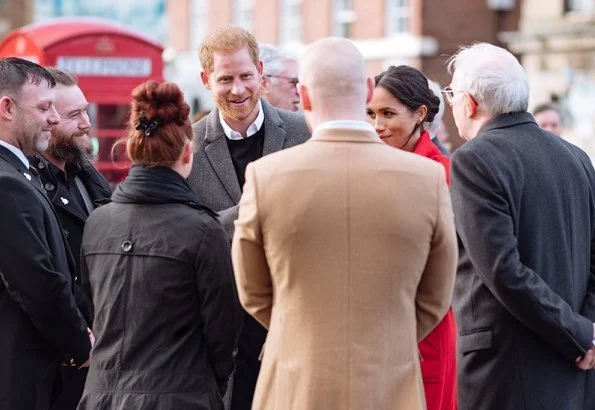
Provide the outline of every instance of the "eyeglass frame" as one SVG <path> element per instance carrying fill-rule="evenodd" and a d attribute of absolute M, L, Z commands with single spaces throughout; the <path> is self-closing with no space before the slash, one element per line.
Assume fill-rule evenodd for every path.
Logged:
<path fill-rule="evenodd" d="M 451 105 L 454 98 L 454 93 L 457 92 L 461 92 L 465 93 L 467 91 L 458 90 L 454 90 L 450 87 L 452 86 L 447 86 L 442 89 L 441 88 L 441 93 L 444 94 L 445 97 L 450 106 Z"/>
<path fill-rule="evenodd" d="M 263 76 L 270 78 L 279 78 L 287 80 L 292 86 L 297 88 L 297 84 L 299 83 L 299 78 L 297 77 L 293 77 L 278 75 L 274 75 L 266 74 Z"/>

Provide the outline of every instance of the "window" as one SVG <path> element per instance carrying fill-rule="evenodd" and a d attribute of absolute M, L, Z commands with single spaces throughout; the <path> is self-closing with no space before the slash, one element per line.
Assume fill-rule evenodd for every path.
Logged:
<path fill-rule="evenodd" d="M 196 51 L 200 44 L 207 34 L 209 26 L 208 21 L 208 0 L 191 0 L 190 21 L 190 42 L 189 40 L 190 50 Z"/>
<path fill-rule="evenodd" d="M 411 14 L 411 8 L 410 10 L 409 0 L 385 0 L 386 8 L 386 35 L 391 35 L 409 32 L 409 22 Z"/>
<path fill-rule="evenodd" d="M 349 38 L 351 35 L 351 26 L 353 22 L 357 19 L 357 15 L 352 8 L 352 0 L 333 0 L 333 35 L 341 37 Z"/>
<path fill-rule="evenodd" d="M 595 10 L 595 1 L 591 0 L 565 0 L 564 4 L 565 12 L 574 12 L 585 13 L 592 14 Z"/>
<path fill-rule="evenodd" d="M 253 20 L 254 0 L 234 0 L 233 5 L 234 24 L 239 26 L 251 32 L 253 31 Z"/>
<path fill-rule="evenodd" d="M 281 0 L 280 32 L 279 42 L 282 44 L 289 43 L 295 43 L 300 42 L 301 38 L 302 15 L 302 11 L 301 9 L 303 0 Z"/>

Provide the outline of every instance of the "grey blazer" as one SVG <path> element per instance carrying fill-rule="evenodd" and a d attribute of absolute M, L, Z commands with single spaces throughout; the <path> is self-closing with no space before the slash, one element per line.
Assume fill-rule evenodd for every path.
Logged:
<path fill-rule="evenodd" d="M 237 218 L 238 206 L 242 191 L 237 178 L 228 147 L 225 134 L 219 120 L 219 113 L 216 108 L 207 116 L 193 125 L 193 132 L 197 150 L 195 154 L 192 170 L 188 180 L 201 205 L 207 206 L 218 213 L 222 224 L 231 240 L 234 229 L 234 222 Z M 311 136 L 306 124 L 303 114 L 278 109 L 273 107 L 261 99 L 264 116 L 265 131 L 263 153 L 265 155 L 303 143 Z"/>
<path fill-rule="evenodd" d="M 484 126 L 477 137 L 460 148 L 453 156 L 451 176 L 451 192 L 457 231 L 460 241 L 459 264 L 453 304 L 459 330 L 458 351 L 459 410 L 493 410 L 508 409 L 523 410 L 594 409 L 593 405 L 586 402 L 589 391 L 595 390 L 586 373 L 577 369 L 574 362 L 591 344 L 595 314 L 595 171 L 587 155 L 577 147 L 539 128 L 529 113 L 514 113 L 499 116 Z"/>

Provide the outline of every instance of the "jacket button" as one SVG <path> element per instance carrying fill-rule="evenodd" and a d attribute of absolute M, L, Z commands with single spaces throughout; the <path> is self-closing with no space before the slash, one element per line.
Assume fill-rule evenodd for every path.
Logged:
<path fill-rule="evenodd" d="M 132 247 L 132 242 L 127 240 L 122 243 L 121 248 L 124 252 L 128 252 L 131 251 Z"/>
<path fill-rule="evenodd" d="M 41 162 L 39 162 L 38 167 L 40 169 L 42 169 L 46 166 Z"/>
<path fill-rule="evenodd" d="M 50 191 L 54 190 L 55 186 L 51 183 L 46 183 L 44 186 L 44 187 L 46 191 Z"/>
<path fill-rule="evenodd" d="M 69 233 L 70 232 L 66 229 L 63 229 L 63 233 L 66 239 L 67 237 L 68 239 Z"/>

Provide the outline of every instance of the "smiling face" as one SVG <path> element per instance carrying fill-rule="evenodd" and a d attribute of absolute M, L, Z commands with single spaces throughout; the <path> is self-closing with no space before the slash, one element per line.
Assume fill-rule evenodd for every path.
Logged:
<path fill-rule="evenodd" d="M 52 127 L 59 122 L 58 116 L 54 106 L 55 98 L 55 90 L 50 87 L 48 83 L 42 80 L 39 84 L 28 82 L 22 87 L 18 97 L 14 100 L 15 110 L 13 128 L 18 143 L 22 151 L 28 155 L 33 155 L 45 152 L 48 146 L 51 135 Z"/>
<path fill-rule="evenodd" d="M 388 91 L 381 86 L 377 86 L 374 90 L 372 98 L 367 107 L 367 114 L 370 124 L 374 126 L 379 137 L 387 144 L 396 148 L 412 151 L 420 137 L 419 119 L 420 113 L 412 110 L 397 99 Z"/>
<path fill-rule="evenodd" d="M 72 86 L 56 85 L 56 101 L 55 106 L 60 118 L 60 123 L 53 128 L 52 135 L 48 149 L 47 154 L 59 160 L 63 160 L 69 163 L 80 163 L 89 156 L 92 150 L 91 143 L 88 136 L 88 132 L 90 128 L 90 123 L 87 111 L 88 103 L 84 95 L 78 86 Z"/>
<path fill-rule="evenodd" d="M 217 107 L 221 112 L 227 123 L 233 128 L 238 123 L 248 126 L 255 120 L 258 114 L 258 103 L 262 78 L 262 64 L 255 65 L 247 48 L 244 47 L 232 52 L 214 52 L 213 57 L 213 72 L 208 75 L 203 72 L 201 77 L 206 87 L 211 90 Z"/>

